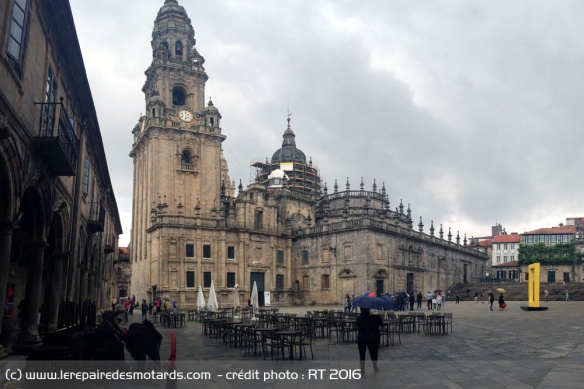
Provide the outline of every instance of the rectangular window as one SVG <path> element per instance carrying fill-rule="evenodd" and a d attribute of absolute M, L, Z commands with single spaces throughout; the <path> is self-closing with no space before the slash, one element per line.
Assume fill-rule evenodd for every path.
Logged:
<path fill-rule="evenodd" d="M 256 210 L 255 212 L 254 221 L 254 228 L 257 229 L 262 229 L 263 227 L 263 211 Z"/>
<path fill-rule="evenodd" d="M 532 235 L 528 235 L 527 237 L 526 235 L 526 243 L 529 244 L 533 244 L 534 242 L 533 237 Z"/>
<path fill-rule="evenodd" d="M 511 262 L 515 261 L 515 257 L 513 256 L 511 256 L 510 259 Z"/>
<path fill-rule="evenodd" d="M 208 259 L 212 258 L 211 253 L 211 245 L 203 245 L 203 258 Z"/>
<path fill-rule="evenodd" d="M 283 290 L 284 288 L 284 275 L 278 274 L 276 276 L 276 290 Z"/>
<path fill-rule="evenodd" d="M 40 136 L 45 137 L 52 137 L 55 122 L 56 108 L 56 103 L 57 81 L 50 67 L 49 66 L 46 82 L 44 103 L 42 106 L 42 112 L 41 121 Z"/>
<path fill-rule="evenodd" d="M 524 277 L 525 281 L 529 281 L 529 274 L 527 271 L 525 274 L 524 272 Z"/>
<path fill-rule="evenodd" d="M 330 262 L 329 258 L 330 250 L 327 248 L 323 248 L 322 253 L 322 262 L 324 263 L 328 263 Z"/>
<path fill-rule="evenodd" d="M 309 263 L 309 259 L 308 250 L 303 250 L 302 253 L 302 263 L 303 265 L 307 265 Z"/>
<path fill-rule="evenodd" d="M 563 275 L 563 281 L 566 282 L 570 282 L 570 273 L 568 272 L 564 272 Z"/>
<path fill-rule="evenodd" d="M 507 250 L 508 248 L 508 244 L 506 243 L 504 243 L 504 250 Z"/>
<path fill-rule="evenodd" d="M 234 288 L 235 286 L 236 280 L 235 282 L 236 273 L 234 272 L 227 272 L 226 277 L 226 286 L 229 288 Z"/>
<path fill-rule="evenodd" d="M 284 251 L 282 250 L 278 250 L 277 253 L 277 264 L 284 264 Z"/>
<path fill-rule="evenodd" d="M 330 278 L 328 274 L 323 274 L 322 277 L 322 290 L 329 290 L 330 288 Z"/>
<path fill-rule="evenodd" d="M 193 271 L 186 271 L 186 287 L 189 288 L 194 288 L 195 286 L 195 272 Z"/>
<path fill-rule="evenodd" d="M 89 179 L 90 166 L 90 162 L 89 158 L 86 157 L 84 163 L 83 179 L 82 190 L 83 195 L 86 196 L 88 195 Z"/>
<path fill-rule="evenodd" d="M 550 244 L 557 244 L 558 240 L 558 236 L 556 235 L 551 235 L 550 238 Z"/>
<path fill-rule="evenodd" d="M 309 289 L 310 284 L 309 280 L 309 276 L 305 275 L 307 276 L 303 276 L 302 286 L 303 290 L 309 290 L 310 288 Z"/>
<path fill-rule="evenodd" d="M 194 244 L 186 244 L 186 249 L 185 256 L 188 258 L 194 258 L 195 254 L 194 253 Z"/>
<path fill-rule="evenodd" d="M 500 263 L 501 261 L 501 257 L 499 256 L 497 256 L 497 262 L 495 263 Z"/>
<path fill-rule="evenodd" d="M 505 264 L 507 261 L 507 256 L 505 256 L 503 258 Z"/>
<path fill-rule="evenodd" d="M 20 67 L 21 69 L 24 50 L 25 38 L 25 29 L 28 17 L 28 13 L 27 0 L 14 0 L 13 5 L 12 14 L 7 47 L 7 53 L 10 59 L 12 59 L 17 66 L 18 64 L 18 70 L 20 74 Z"/>
<path fill-rule="evenodd" d="M 209 272 L 204 272 L 203 276 L 203 287 L 206 288 L 210 288 L 211 286 L 211 279 L 212 281 L 211 274 L 213 273 Z"/>
<path fill-rule="evenodd" d="M 344 247 L 344 260 L 352 260 L 352 256 L 353 250 L 352 252 L 352 247 L 351 245 L 347 245 L 345 246 Z"/>
<path fill-rule="evenodd" d="M 227 259 L 231 259 L 231 260 L 235 259 L 235 247 L 233 246 L 228 246 L 227 251 Z"/>

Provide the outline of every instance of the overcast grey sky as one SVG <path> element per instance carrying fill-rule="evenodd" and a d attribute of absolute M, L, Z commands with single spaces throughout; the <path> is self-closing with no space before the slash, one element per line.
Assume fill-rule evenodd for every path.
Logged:
<path fill-rule="evenodd" d="M 353 189 L 357 189 L 362 176 L 367 187 L 385 182 L 393 210 L 401 201 L 411 205 L 416 230 L 421 215 L 427 233 L 432 219 L 436 229 L 451 227 L 453 235 L 482 236 L 490 234 L 490 227 L 499 221 L 509 233 L 554 226 L 570 217 L 584 216 L 584 185 L 578 163 L 583 148 L 584 40 L 584 1 L 436 1 L 249 0 L 215 1 L 179 0 L 193 22 L 198 51 L 205 57 L 208 79 L 206 91 L 223 116 L 222 129 L 227 138 L 223 147 L 232 178 L 245 185 L 251 181 L 250 161 L 270 157 L 281 145 L 289 105 L 297 146 L 316 164 L 331 191 L 336 178 L 343 190 L 348 176 Z M 108 159 L 108 163 L 124 230 L 120 245 L 127 245 L 130 236 L 132 184 L 131 131 L 146 108 L 142 88 L 152 55 L 150 44 L 153 22 L 164 0 L 70 0 Z"/>

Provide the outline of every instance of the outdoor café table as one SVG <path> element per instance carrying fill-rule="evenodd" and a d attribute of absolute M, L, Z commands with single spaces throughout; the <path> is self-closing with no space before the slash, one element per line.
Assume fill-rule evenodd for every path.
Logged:
<path fill-rule="evenodd" d="M 290 331 L 279 331 L 275 332 L 275 335 L 285 338 L 286 344 L 289 348 L 290 356 L 290 360 L 293 360 L 293 342 L 294 338 L 300 335 L 302 331 L 298 330 L 294 330 Z M 284 351 L 282 348 L 282 359 L 284 356 Z"/>
<path fill-rule="evenodd" d="M 432 335 L 433 334 L 447 334 L 446 328 L 445 319 L 443 315 L 428 315 L 426 318 L 426 334 Z"/>
<path fill-rule="evenodd" d="M 222 323 L 226 321 L 224 318 L 210 318 L 204 320 L 204 334 L 210 336 L 212 336 L 214 332 L 221 324 Z"/>
<path fill-rule="evenodd" d="M 196 312 L 195 310 L 188 310 L 187 312 L 188 316 L 188 320 L 190 321 L 194 321 L 195 320 L 195 316 Z"/>
<path fill-rule="evenodd" d="M 262 345 L 262 350 L 265 354 L 266 344 L 266 334 L 270 333 L 274 333 L 279 330 L 275 328 L 267 328 L 263 327 L 265 328 L 255 328 L 255 333 L 259 335 L 261 339 Z"/>
<path fill-rule="evenodd" d="M 416 323 L 416 319 L 415 315 L 408 314 L 404 314 L 399 316 L 400 331 L 403 332 L 415 332 Z"/>
<path fill-rule="evenodd" d="M 356 319 L 344 319 L 340 321 L 341 326 L 342 338 L 342 342 L 348 341 L 352 341 L 353 337 L 353 336 L 352 335 L 356 335 L 357 330 Z M 356 340 L 356 336 L 354 336 L 354 337 Z"/>
<path fill-rule="evenodd" d="M 242 340 L 244 329 L 245 328 L 251 327 L 255 327 L 255 323 L 235 323 L 234 326 L 235 326 L 234 347 L 237 347 L 238 338 L 240 342 L 240 348 L 244 345 Z"/>
<path fill-rule="evenodd" d="M 237 320 L 227 321 L 226 319 L 225 326 L 225 330 L 227 334 L 231 334 L 232 335 L 228 335 L 233 339 L 234 343 L 234 347 L 236 347 L 237 343 L 237 325 L 242 324 L 241 320 Z M 229 342 L 231 346 L 231 341 L 229 341 Z"/>
<path fill-rule="evenodd" d="M 311 328 L 313 329 L 313 333 L 315 337 L 319 337 L 323 338 L 327 336 L 328 336 L 327 329 L 328 331 L 328 317 L 313 317 L 312 319 L 311 317 L 312 324 Z"/>

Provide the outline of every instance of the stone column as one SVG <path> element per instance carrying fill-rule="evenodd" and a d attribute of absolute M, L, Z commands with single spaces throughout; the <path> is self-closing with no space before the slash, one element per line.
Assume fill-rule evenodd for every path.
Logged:
<path fill-rule="evenodd" d="M 96 300 L 95 276 L 95 271 L 89 271 L 88 274 L 88 294 L 87 298 L 93 302 L 97 301 Z"/>
<path fill-rule="evenodd" d="M 78 293 L 79 298 L 78 303 L 81 303 L 85 301 L 88 297 L 88 272 L 87 268 L 83 265 L 82 264 L 80 271 L 80 278 L 79 295 Z"/>
<path fill-rule="evenodd" d="M 16 224 L 9 222 L 0 222 L 0 304 L 2 305 L 2 309 L 0 309 L 0 323 L 3 323 L 4 313 L 4 302 L 6 298 L 6 288 L 10 264 L 11 244 L 13 231 L 17 228 Z M 6 358 L 7 353 L 1 344 L 0 347 L 0 359 Z"/>
<path fill-rule="evenodd" d="M 30 250 L 30 255 L 28 263 L 28 268 L 24 302 L 24 311 L 22 315 L 21 327 L 21 331 L 19 335 L 19 342 L 21 346 L 32 345 L 42 342 L 38 332 L 38 319 L 40 303 L 42 291 L 42 279 L 44 252 L 47 245 L 46 241 L 37 241 L 32 243 Z"/>
<path fill-rule="evenodd" d="M 63 285 L 63 271 L 64 255 L 57 255 L 53 257 L 53 269 L 50 296 L 50 301 L 51 305 L 49 315 L 49 328 L 53 329 L 57 329 L 59 308 L 60 303 L 63 299 L 64 294 Z"/>

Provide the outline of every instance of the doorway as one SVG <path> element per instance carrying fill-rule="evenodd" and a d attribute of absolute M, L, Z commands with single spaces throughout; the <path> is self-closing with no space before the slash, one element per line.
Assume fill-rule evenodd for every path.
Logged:
<path fill-rule="evenodd" d="M 410 293 L 414 292 L 414 273 L 407 273 L 407 280 L 406 290 L 409 294 Z"/>
<path fill-rule="evenodd" d="M 264 293 L 265 289 L 264 284 L 265 273 L 261 272 L 251 272 L 250 275 L 250 289 L 253 289 L 253 285 L 255 280 L 257 286 L 258 292 L 258 302 L 259 306 L 264 306 L 265 302 L 264 301 Z M 250 294 L 251 296 L 251 291 Z"/>

